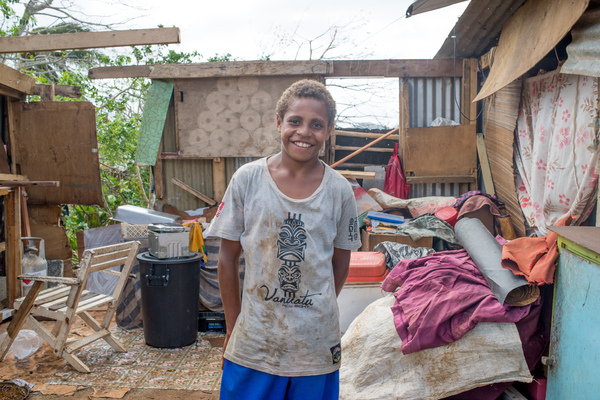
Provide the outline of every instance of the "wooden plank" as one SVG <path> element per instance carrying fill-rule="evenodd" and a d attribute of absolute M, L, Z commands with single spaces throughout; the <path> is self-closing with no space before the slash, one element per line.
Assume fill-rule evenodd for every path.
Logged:
<path fill-rule="evenodd" d="M 22 73 L 17 70 L 0 63 L 0 84 L 5 86 L 18 92 L 29 94 L 33 94 L 35 85 L 35 78 L 28 75 Z M 6 38 L 0 38 L 0 53 L 4 52 L 3 51 L 2 40 Z"/>
<path fill-rule="evenodd" d="M 211 206 L 216 204 L 217 202 L 209 197 L 194 189 L 188 185 L 181 181 L 176 178 L 172 178 L 171 181 L 174 184 L 180 187 L 203 201 Z"/>
<path fill-rule="evenodd" d="M 364 151 L 371 152 L 377 152 L 392 153 L 394 149 L 390 148 L 387 148 L 371 147 L 369 148 L 364 150 Z M 335 150 L 346 151 L 354 151 L 360 149 L 361 149 L 361 147 L 353 146 L 335 146 Z"/>
<path fill-rule="evenodd" d="M 62 284 L 72 285 L 76 285 L 81 283 L 81 281 L 75 278 L 71 278 L 59 277 L 50 276 L 30 275 L 23 274 L 18 276 L 18 279 L 23 280 L 29 280 L 46 282 L 50 282 Z"/>
<path fill-rule="evenodd" d="M 9 191 L 10 193 L 10 188 L 0 187 L 0 196 L 4 196 L 8 195 Z"/>
<path fill-rule="evenodd" d="M 86 32 L 40 35 L 0 37 L 0 53 L 42 52 L 47 51 L 115 47 L 180 43 L 180 37 L 179 28 L 156 28 L 154 29 L 124 30 L 120 31 L 94 32 Z"/>
<path fill-rule="evenodd" d="M 213 159 L 212 168 L 213 166 L 213 195 L 216 202 L 220 203 L 224 197 L 227 186 L 226 181 L 226 176 L 225 161 L 222 157 L 217 159 Z"/>
<path fill-rule="evenodd" d="M 17 141 L 16 137 L 20 134 L 21 128 L 22 104 L 21 102 L 12 100 L 7 102 L 8 124 L 8 154 L 11 158 L 10 172 L 17 173 L 16 163 L 18 158 L 17 151 Z"/>
<path fill-rule="evenodd" d="M 452 126 L 417 128 L 407 128 L 404 164 L 406 177 L 412 177 L 469 176 L 474 176 L 477 170 L 476 131 L 476 125 L 460 125 Z"/>
<path fill-rule="evenodd" d="M 23 104 L 15 156 L 20 166 L 20 171 L 32 181 L 60 181 L 60 187 L 49 188 L 39 187 L 32 187 L 27 190 L 30 204 L 38 204 L 57 205 L 64 204 L 103 205 L 103 201 L 96 131 L 95 106 L 88 102 L 39 102 Z"/>
<path fill-rule="evenodd" d="M 145 77 L 149 77 L 152 67 L 148 65 L 134 65 L 132 66 L 123 66 L 103 67 L 93 68 L 88 71 L 88 77 L 91 79 L 111 79 L 126 78 Z"/>
<path fill-rule="evenodd" d="M 244 76 L 270 76 L 293 75 L 325 75 L 333 72 L 333 65 L 331 61 L 321 60 L 316 61 L 254 61 L 220 62 L 193 63 L 187 64 L 172 64 L 154 65 L 149 76 L 152 79 L 181 78 L 235 77 Z"/>
<path fill-rule="evenodd" d="M 129 66 L 93 68 L 89 72 L 89 78 L 94 79 L 131 78 L 135 77 L 168 78 L 190 78 L 228 76 L 250 76 L 301 75 L 306 74 L 333 77 L 398 77 L 402 78 L 415 77 L 454 77 L 454 65 L 453 60 L 443 59 L 435 60 L 344 60 L 322 61 L 265 61 L 213 63 L 183 64 L 172 64 L 149 66 Z M 309 68 L 312 64 L 316 68 Z"/>
<path fill-rule="evenodd" d="M 375 177 L 376 173 L 374 172 L 356 171 L 342 170 L 335 170 L 339 173 L 344 177 L 348 179 L 375 179 Z"/>
<path fill-rule="evenodd" d="M 15 314 L 7 329 L 7 335 L 4 340 L 0 344 L 0 361 L 4 359 L 23 324 L 28 316 L 30 311 L 34 304 L 34 299 L 41 290 L 44 284 L 40 282 L 36 282 L 33 286 L 25 299 L 24 303 Z"/>
<path fill-rule="evenodd" d="M 407 155 L 406 152 L 406 145 L 407 131 L 410 125 L 409 98 L 409 86 L 407 81 L 401 81 L 400 84 L 399 107 L 399 151 L 401 155 L 402 160 L 405 160 Z M 406 170 L 405 163 L 404 165 Z"/>
<path fill-rule="evenodd" d="M 383 135 L 385 133 L 377 133 L 359 132 L 345 131 L 339 130 L 335 130 L 333 136 L 357 137 L 362 138 L 376 139 Z M 390 136 L 386 139 L 391 140 L 399 140 L 399 135 L 395 134 Z"/>
<path fill-rule="evenodd" d="M 60 187 L 60 181 L 6 181 L 0 180 L 0 186 L 9 187 L 36 187 L 34 186 L 41 187 Z"/>
<path fill-rule="evenodd" d="M 531 69 L 563 39 L 587 8 L 590 0 L 572 0 L 568 1 L 556 0 L 528 0 L 520 7 L 503 26 L 495 56 L 494 64 L 490 71 L 485 83 L 475 100 L 480 100 L 491 95 L 516 80 Z"/>
<path fill-rule="evenodd" d="M 0 173 L 0 181 L 26 181 L 28 180 L 26 176 L 23 175 L 13 174 Z"/>
<path fill-rule="evenodd" d="M 442 175 L 440 176 L 434 176 L 412 177 L 406 177 L 407 183 L 411 184 L 422 183 L 472 183 L 476 182 L 476 175 L 456 175 L 450 176 Z M 467 190 L 462 191 L 466 192 Z"/>
<path fill-rule="evenodd" d="M 24 93 L 14 89 L 8 87 L 4 85 L 0 84 L 0 95 L 5 96 L 13 100 L 26 101 L 28 95 Z"/>
<path fill-rule="evenodd" d="M 100 263 L 94 263 L 89 269 L 89 273 L 97 272 L 103 270 L 107 268 L 117 267 L 123 265 L 127 258 L 128 257 L 121 257 L 123 258 L 113 259 Z"/>
<path fill-rule="evenodd" d="M 397 77 L 401 78 L 418 77 L 454 77 L 454 62 L 450 59 L 437 59 L 433 60 L 332 60 L 334 68 L 332 73 L 327 74 L 328 77 Z"/>
<path fill-rule="evenodd" d="M 34 88 L 33 94 L 41 96 L 44 102 L 44 96 L 47 96 L 47 93 L 50 91 L 53 95 L 71 98 L 81 98 L 81 87 L 72 85 L 56 85 L 40 84 L 36 84 Z"/>
<path fill-rule="evenodd" d="M 484 70 L 489 69 L 492 67 L 494 61 L 495 53 L 497 48 L 498 47 L 494 46 L 485 54 L 480 57 L 479 60 L 482 69 Z"/>
<path fill-rule="evenodd" d="M 364 146 L 355 151 L 349 155 L 342 158 L 342 159 L 331 164 L 331 167 L 334 168 L 339 165 L 366 150 L 374 145 L 379 142 L 385 139 L 393 134 L 398 131 L 399 128 L 396 128 L 390 131 Z"/>
<path fill-rule="evenodd" d="M 89 335 L 84 338 L 78 340 L 72 344 L 66 346 L 65 350 L 69 353 L 76 351 L 92 343 L 95 341 L 110 335 L 110 332 L 107 330 L 101 330 Z"/>
<path fill-rule="evenodd" d="M 8 304 L 12 305 L 17 298 L 21 297 L 21 285 L 16 277 L 22 273 L 21 266 L 22 255 L 21 244 L 21 208 L 20 204 L 21 188 L 15 188 L 5 197 L 5 209 L 4 209 L 5 223 L 6 261 L 7 293 Z"/>
<path fill-rule="evenodd" d="M 4 252 L 6 248 L 6 242 L 0 242 L 0 252 Z"/>
<path fill-rule="evenodd" d="M 50 224 L 52 223 L 39 223 L 35 220 L 30 219 L 31 234 L 35 237 L 41 237 L 45 240 L 46 259 L 63 260 L 72 258 L 73 254 L 69 239 L 66 232 L 65 227 L 58 225 L 58 223 Z"/>
<path fill-rule="evenodd" d="M 476 124 L 477 120 L 477 103 L 473 101 L 477 94 L 477 67 L 478 59 L 465 59 L 463 62 L 463 72 L 462 87 L 463 101 L 461 109 L 464 115 L 461 118 L 464 124 Z"/>
<path fill-rule="evenodd" d="M 484 138 L 482 133 L 477 133 L 477 150 L 479 159 L 479 163 L 481 167 L 485 188 L 486 193 L 493 195 L 495 194 L 495 191 L 490 168 L 489 162 L 485 145 Z"/>

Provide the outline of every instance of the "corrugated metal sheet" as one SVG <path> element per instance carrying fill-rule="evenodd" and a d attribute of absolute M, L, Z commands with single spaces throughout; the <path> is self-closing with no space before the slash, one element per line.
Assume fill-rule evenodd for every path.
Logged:
<path fill-rule="evenodd" d="M 568 58 L 561 69 L 561 73 L 594 76 L 600 76 L 600 1 L 590 1 L 589 7 L 571 31 L 572 41 L 567 47 Z"/>
<path fill-rule="evenodd" d="M 165 195 L 163 201 L 182 211 L 193 210 L 207 206 L 204 202 L 179 187 L 171 182 L 172 177 L 180 180 L 209 197 L 213 198 L 213 190 L 212 159 L 169 159 L 163 161 L 163 172 L 165 179 Z M 225 164 L 227 183 L 229 183 L 233 173 L 241 166 L 258 158 L 244 157 L 242 158 L 225 158 Z"/>
<path fill-rule="evenodd" d="M 434 119 L 441 117 L 460 123 L 460 112 L 459 105 L 460 103 L 461 79 L 445 78 L 414 78 L 408 80 L 409 90 L 410 127 L 429 127 Z M 459 183 L 445 183 L 443 184 L 412 184 L 410 191 L 410 198 L 432 196 L 459 196 Z"/>
<path fill-rule="evenodd" d="M 212 169 L 212 159 L 181 159 L 177 160 L 169 159 L 163 161 L 163 170 L 165 189 L 165 196 L 163 201 L 182 211 L 193 210 L 206 206 L 204 202 L 194 196 L 171 182 L 171 178 L 176 178 L 209 197 L 213 198 Z"/>
<path fill-rule="evenodd" d="M 524 4 L 526 0 L 488 0 L 486 1 L 471 1 L 469 5 L 449 34 L 446 40 L 434 58 L 477 58 L 486 53 L 489 49 L 497 44 L 504 23 Z M 456 55 L 454 49 L 455 45 L 453 36 L 456 36 Z"/>

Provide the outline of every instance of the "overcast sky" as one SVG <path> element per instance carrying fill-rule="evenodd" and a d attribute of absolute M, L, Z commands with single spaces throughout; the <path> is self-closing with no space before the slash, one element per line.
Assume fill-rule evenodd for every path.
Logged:
<path fill-rule="evenodd" d="M 308 41 L 314 40 L 313 58 L 318 58 L 325 44 L 330 42 L 331 27 L 338 27 L 339 48 L 327 53 L 329 58 L 409 59 L 433 57 L 468 4 L 466 2 L 406 19 L 404 13 L 413 0 L 313 0 L 292 2 L 283 0 L 198 0 L 114 0 L 107 6 L 107 0 L 72 0 L 75 7 L 106 22 L 132 20 L 118 29 L 132 29 L 151 28 L 159 25 L 180 27 L 181 31 L 181 45 L 172 45 L 175 50 L 190 51 L 194 49 L 206 57 L 228 53 L 242 60 L 255 60 L 269 54 L 273 60 L 309 59 Z M 321 39 L 316 38 L 325 33 Z"/>

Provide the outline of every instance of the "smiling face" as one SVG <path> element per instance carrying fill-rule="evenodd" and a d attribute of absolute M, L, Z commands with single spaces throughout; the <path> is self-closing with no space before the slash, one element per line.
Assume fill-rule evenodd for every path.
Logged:
<path fill-rule="evenodd" d="M 328 139 L 333 128 L 333 124 L 329 124 L 327 109 L 324 103 L 320 100 L 310 97 L 298 97 L 290 100 L 288 107 L 282 118 L 277 115 L 277 127 L 281 135 L 282 147 L 282 156 L 288 157 L 297 162 L 304 163 L 316 161 L 323 143 Z"/>

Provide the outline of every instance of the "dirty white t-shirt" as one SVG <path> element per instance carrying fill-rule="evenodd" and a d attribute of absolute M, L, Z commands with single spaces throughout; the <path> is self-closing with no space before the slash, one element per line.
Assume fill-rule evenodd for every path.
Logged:
<path fill-rule="evenodd" d="M 219 210 L 211 223 L 210 235 L 241 242 L 244 251 L 246 267 L 241 311 L 226 350 L 225 358 L 240 365 L 260 371 L 281 376 L 301 376 L 327 374 L 338 370 L 341 359 L 339 320 L 332 265 L 333 248 L 356 250 L 360 245 L 355 201 L 349 181 L 326 165 L 321 185 L 310 197 L 301 200 L 289 198 L 278 189 L 268 170 L 266 158 L 242 166 L 233 176 Z"/>

